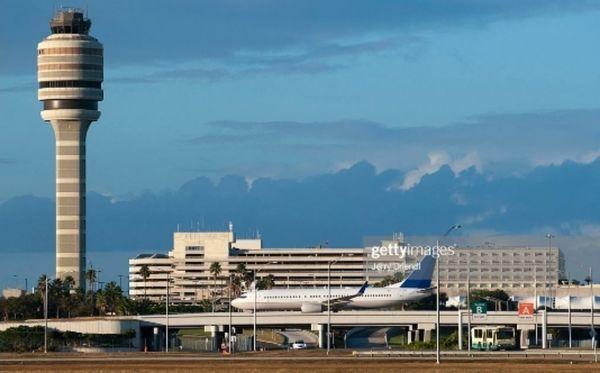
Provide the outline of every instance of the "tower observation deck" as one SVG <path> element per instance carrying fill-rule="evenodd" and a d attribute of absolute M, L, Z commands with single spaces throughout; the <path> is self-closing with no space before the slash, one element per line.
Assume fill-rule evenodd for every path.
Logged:
<path fill-rule="evenodd" d="M 64 280 L 70 275 L 78 286 L 85 287 L 86 246 L 86 136 L 90 124 L 99 118 L 98 104 L 103 98 L 102 82 L 103 78 L 103 45 L 89 34 L 91 23 L 82 10 L 69 8 L 59 10 L 50 21 L 51 34 L 38 44 L 37 75 L 39 84 L 38 99 L 43 102 L 42 119 L 51 124 L 55 134 L 56 156 L 56 277 Z"/>

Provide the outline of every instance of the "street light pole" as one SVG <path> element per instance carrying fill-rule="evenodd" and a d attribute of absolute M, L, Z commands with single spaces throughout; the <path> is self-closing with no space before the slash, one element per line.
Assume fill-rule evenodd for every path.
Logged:
<path fill-rule="evenodd" d="M 45 286 L 44 293 L 45 291 L 44 302 L 44 318 L 45 322 L 44 333 L 44 353 L 47 353 L 48 341 L 48 277 L 49 276 L 45 275 Z"/>
<path fill-rule="evenodd" d="M 567 273 L 568 289 L 568 328 L 569 340 L 568 345 L 569 343 L 569 348 L 572 348 L 572 330 L 571 299 L 571 286 L 570 275 L 571 274 Z"/>
<path fill-rule="evenodd" d="M 542 341 L 542 348 L 545 349 L 547 348 L 548 339 L 547 334 L 547 306 L 549 295 L 551 292 L 551 285 L 548 280 L 548 274 L 549 270 L 548 266 L 551 249 L 551 241 L 555 236 L 549 233 L 545 236 L 548 240 L 548 249 L 546 254 L 545 265 L 545 275 L 544 294 L 545 292 L 544 301 L 544 311 Z"/>
<path fill-rule="evenodd" d="M 169 353 L 169 294 L 170 280 L 170 276 L 168 272 L 167 274 L 166 295 L 165 314 L 166 318 L 166 322 L 165 327 L 166 327 L 165 340 L 165 352 Z"/>
<path fill-rule="evenodd" d="M 438 251 L 436 261 L 436 324 L 436 364 L 440 364 L 440 323 L 441 325 L 440 318 L 440 262 L 439 245 L 440 241 L 439 238 L 436 242 L 436 248 Z M 442 237 L 446 237 L 453 231 L 462 227 L 461 225 L 455 224 L 448 229 Z"/>
<path fill-rule="evenodd" d="M 538 305 L 537 284 L 537 268 L 536 259 L 534 256 L 534 303 L 535 311 L 534 309 L 535 325 L 535 343 L 536 347 L 537 347 L 539 343 L 538 336 Z"/>
<path fill-rule="evenodd" d="M 232 275 L 230 272 L 229 277 L 229 289 L 228 293 L 229 299 L 229 326 L 228 331 L 229 335 L 228 340 L 229 351 L 232 355 L 233 354 L 232 343 L 232 304 L 231 306 L 232 299 L 231 295 L 232 289 Z"/>
<path fill-rule="evenodd" d="M 468 269 L 467 278 L 467 309 L 468 321 L 467 319 L 468 332 L 467 336 L 468 336 L 467 340 L 468 344 L 468 352 L 470 356 L 471 350 L 471 315 L 470 294 L 470 257 L 468 257 L 467 261 L 467 271 Z"/>
<path fill-rule="evenodd" d="M 592 341 L 592 345 L 594 349 L 594 355 L 597 355 L 595 354 L 596 348 L 596 343 L 595 322 L 594 317 L 595 299 L 593 289 L 592 268 L 590 265 L 589 270 L 590 287 L 591 305 L 590 309 L 591 315 L 591 327 Z"/>
<path fill-rule="evenodd" d="M 440 364 L 440 277 L 439 266 L 440 268 L 439 253 L 436 264 L 436 364 Z M 439 251 L 439 239 L 436 243 L 436 247 Z"/>
<path fill-rule="evenodd" d="M 331 266 L 337 262 L 338 261 L 329 261 L 328 264 L 328 291 L 327 310 L 328 314 L 327 331 L 327 355 L 329 355 L 330 348 L 331 334 Z"/>
<path fill-rule="evenodd" d="M 254 269 L 254 302 L 253 323 L 253 351 L 257 351 L 257 294 L 258 290 L 257 277 L 257 273 L 261 270 L 259 269 Z"/>

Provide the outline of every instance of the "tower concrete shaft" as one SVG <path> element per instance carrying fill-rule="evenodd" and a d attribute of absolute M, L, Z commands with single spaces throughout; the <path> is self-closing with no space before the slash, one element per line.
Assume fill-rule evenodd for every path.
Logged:
<path fill-rule="evenodd" d="M 54 120 L 50 122 L 54 130 L 56 143 L 56 277 L 64 279 L 68 276 L 74 277 L 76 284 L 85 284 L 86 252 L 86 186 L 85 169 L 86 145 L 85 138 L 91 121 L 79 120 Z"/>
<path fill-rule="evenodd" d="M 91 24 L 80 9 L 65 9 L 57 12 L 50 22 L 52 34 L 38 44 L 38 79 L 39 83 L 38 98 L 45 104 L 41 114 L 42 118 L 51 124 L 55 134 L 56 150 L 56 277 L 64 280 L 70 276 L 75 282 L 76 286 L 85 287 L 86 247 L 86 137 L 90 124 L 100 118 L 97 103 L 103 99 L 101 84 L 103 79 L 103 47 L 96 39 L 88 35 Z"/>

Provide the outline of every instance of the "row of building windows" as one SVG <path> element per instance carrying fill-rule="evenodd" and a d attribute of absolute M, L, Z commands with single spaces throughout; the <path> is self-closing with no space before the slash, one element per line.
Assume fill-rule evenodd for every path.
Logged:
<path fill-rule="evenodd" d="M 101 89 L 101 82 L 93 81 L 69 80 L 61 80 L 59 81 L 44 81 L 39 83 L 39 89 L 48 88 L 69 88 L 73 87 L 78 88 L 96 88 Z"/>
<path fill-rule="evenodd" d="M 54 48 L 38 49 L 38 55 L 63 55 L 68 54 L 89 55 L 103 56 L 103 49 L 92 48 L 70 47 L 57 47 L 59 48 Z"/>
<path fill-rule="evenodd" d="M 68 70 L 81 70 L 102 71 L 104 66 L 95 64 L 88 64 L 66 63 L 56 63 L 54 64 L 42 64 L 38 66 L 38 71 L 45 71 Z"/>

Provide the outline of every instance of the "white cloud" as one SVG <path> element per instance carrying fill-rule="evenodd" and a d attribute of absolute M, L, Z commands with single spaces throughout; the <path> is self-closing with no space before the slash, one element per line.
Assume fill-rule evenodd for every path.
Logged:
<path fill-rule="evenodd" d="M 423 176 L 437 172 L 440 168 L 449 163 L 451 160 L 450 156 L 445 152 L 432 152 L 428 154 L 428 161 L 417 168 L 406 173 L 406 175 L 400 189 L 405 190 L 409 190 L 420 182 Z"/>
<path fill-rule="evenodd" d="M 400 187 L 403 190 L 408 190 L 418 184 L 425 175 L 436 173 L 442 166 L 448 165 L 457 177 L 464 170 L 474 167 L 479 171 L 481 171 L 482 163 L 476 152 L 470 152 L 463 157 L 459 158 L 453 160 L 451 156 L 446 152 L 442 151 L 440 152 L 433 152 L 429 153 L 427 162 L 422 164 L 416 169 L 407 172 L 405 177 Z"/>

